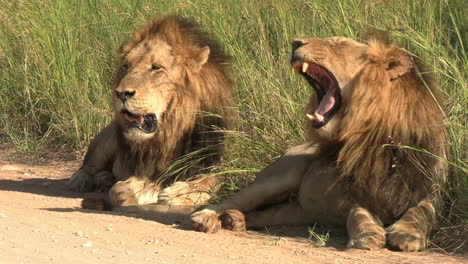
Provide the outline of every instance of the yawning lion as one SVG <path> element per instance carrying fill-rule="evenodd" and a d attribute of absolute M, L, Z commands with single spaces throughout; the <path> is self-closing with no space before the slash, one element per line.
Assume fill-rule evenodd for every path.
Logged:
<path fill-rule="evenodd" d="M 329 225 L 346 226 L 349 237 L 348 247 L 367 249 L 381 248 L 387 245 L 406 251 L 416 251 L 424 248 L 429 233 L 434 229 L 441 201 L 440 192 L 447 179 L 447 166 L 443 160 L 447 157 L 447 138 L 443 115 L 438 103 L 440 91 L 429 72 L 423 69 L 421 63 L 404 49 L 377 41 L 371 41 L 367 44 L 340 37 L 323 39 L 317 38 L 298 39 L 293 42 L 292 66 L 315 90 L 307 109 L 307 130 L 309 139 L 307 143 L 288 150 L 284 156 L 259 173 L 254 183 L 217 205 L 211 205 L 192 215 L 195 229 L 206 232 L 215 232 L 222 227 L 233 230 L 241 230 L 278 224 L 304 224 L 317 222 Z M 291 193 L 298 199 L 287 199 Z"/>

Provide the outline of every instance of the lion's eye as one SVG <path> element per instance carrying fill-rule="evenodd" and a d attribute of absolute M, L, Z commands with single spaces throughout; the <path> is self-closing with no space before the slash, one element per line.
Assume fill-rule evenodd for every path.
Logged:
<path fill-rule="evenodd" d="M 156 64 L 152 64 L 151 71 L 157 71 L 161 69 L 162 67 Z"/>

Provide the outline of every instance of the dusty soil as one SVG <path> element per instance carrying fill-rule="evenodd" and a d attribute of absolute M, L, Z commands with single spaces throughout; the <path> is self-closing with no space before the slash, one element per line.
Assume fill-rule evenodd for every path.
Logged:
<path fill-rule="evenodd" d="M 394 252 L 386 249 L 375 251 L 345 250 L 345 236 L 332 232 L 327 247 L 313 247 L 307 239 L 308 235 L 307 227 L 287 227 L 271 228 L 267 231 L 250 231 L 241 233 L 222 231 L 216 234 L 206 234 L 193 231 L 186 217 L 178 216 L 165 216 L 143 217 L 118 213 L 83 210 L 79 207 L 82 198 L 90 195 L 97 196 L 104 194 L 85 194 L 68 191 L 65 186 L 66 179 L 80 166 L 79 161 L 64 161 L 44 160 L 38 163 L 6 161 L 5 155 L 0 152 L 0 263 L 241 263 L 468 263 L 468 257 L 429 252 L 410 253 Z"/>

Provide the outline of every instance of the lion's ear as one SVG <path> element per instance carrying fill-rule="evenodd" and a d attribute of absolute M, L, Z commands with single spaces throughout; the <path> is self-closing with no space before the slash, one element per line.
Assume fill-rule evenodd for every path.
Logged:
<path fill-rule="evenodd" d="M 192 57 L 187 66 L 193 71 L 191 72 L 197 73 L 201 70 L 204 64 L 208 61 L 210 52 L 210 49 L 207 45 L 206 47 L 200 48 L 195 51 Z"/>
<path fill-rule="evenodd" d="M 413 66 L 413 61 L 411 57 L 406 50 L 399 48 L 395 47 L 387 53 L 386 68 L 390 75 L 390 80 L 394 80 L 407 73 L 410 72 Z"/>

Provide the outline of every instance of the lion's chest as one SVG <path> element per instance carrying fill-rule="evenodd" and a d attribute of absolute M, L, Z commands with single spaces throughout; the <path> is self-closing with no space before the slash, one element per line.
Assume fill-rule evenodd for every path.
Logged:
<path fill-rule="evenodd" d="M 121 155 L 118 155 L 114 161 L 112 165 L 112 172 L 115 177 L 117 181 L 121 181 L 126 180 L 132 176 L 134 176 L 134 170 L 133 166 L 130 165 L 131 163 L 132 162 Z"/>

